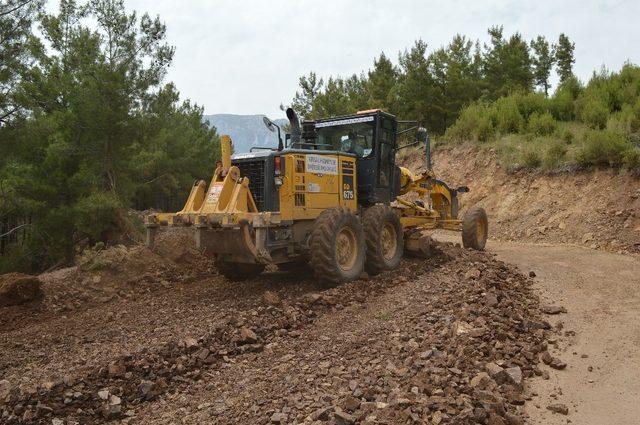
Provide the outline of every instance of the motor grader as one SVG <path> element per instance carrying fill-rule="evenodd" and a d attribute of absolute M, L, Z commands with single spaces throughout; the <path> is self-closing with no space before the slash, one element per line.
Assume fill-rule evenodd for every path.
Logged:
<path fill-rule="evenodd" d="M 153 213 L 146 218 L 147 244 L 153 246 L 157 232 L 165 226 L 188 226 L 193 228 L 196 247 L 205 254 L 214 257 L 218 271 L 231 280 L 242 280 L 260 274 L 268 263 L 283 269 L 292 269 L 308 264 L 320 282 L 336 284 L 358 278 L 365 270 L 370 276 L 397 268 L 405 251 L 418 254 L 428 251 L 428 232 L 439 228 L 462 232 L 462 242 L 465 247 L 482 250 L 485 246 L 488 228 L 486 213 L 480 208 L 470 208 L 462 221 L 458 217 L 458 195 L 467 191 L 466 187 L 451 188 L 436 178 L 432 170 L 428 133 L 415 122 L 401 121 L 381 110 L 369 110 L 350 115 L 300 122 L 294 111 L 288 108 L 290 131 L 283 144 L 278 126 L 278 148 L 268 149 L 252 148 L 250 152 L 231 155 L 231 138 L 221 136 L 222 161 L 216 168 L 209 184 L 201 180 L 195 181 L 183 209 L 176 213 Z M 416 138 L 410 145 L 425 144 L 425 171 L 417 173 L 395 164 L 399 136 L 414 131 Z M 274 124 L 265 117 L 266 126 L 274 131 Z"/>

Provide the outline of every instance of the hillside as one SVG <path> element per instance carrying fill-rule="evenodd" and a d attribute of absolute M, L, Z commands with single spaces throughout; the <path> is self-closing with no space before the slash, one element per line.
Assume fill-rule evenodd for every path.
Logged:
<path fill-rule="evenodd" d="M 472 190 L 461 198 L 462 210 L 471 205 L 478 205 L 486 209 L 490 219 L 490 237 L 503 240 L 574 244 L 621 253 L 640 253 L 640 180 L 636 174 L 626 170 L 603 168 L 560 174 L 550 174 L 522 171 L 510 173 L 498 160 L 495 151 L 466 146 L 438 148 L 434 154 L 434 168 L 437 176 L 452 186 L 466 184 Z M 421 166 L 421 155 L 416 154 L 407 161 L 409 166 Z"/>
<path fill-rule="evenodd" d="M 208 122 L 212 126 L 216 128 L 218 135 L 226 134 L 230 135 L 234 143 L 235 153 L 248 152 L 250 148 L 254 146 L 269 147 L 276 147 L 278 142 L 277 133 L 270 132 L 265 126 L 262 120 L 263 115 L 246 115 L 224 114 L 203 115 L 203 121 Z M 288 122 L 286 119 L 277 119 L 273 121 L 281 127 Z M 284 130 L 282 136 L 284 141 Z"/>

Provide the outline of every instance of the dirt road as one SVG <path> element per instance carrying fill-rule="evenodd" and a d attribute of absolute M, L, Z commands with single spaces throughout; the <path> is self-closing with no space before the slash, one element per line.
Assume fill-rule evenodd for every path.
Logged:
<path fill-rule="evenodd" d="M 531 380 L 530 393 L 538 395 L 525 407 L 532 423 L 549 424 L 565 424 L 569 418 L 573 423 L 585 425 L 594 424 L 637 424 L 640 417 L 640 308 L 640 262 L 637 258 L 577 247 L 489 242 L 489 250 L 496 253 L 499 259 L 517 265 L 525 273 L 536 272 L 536 286 L 543 303 L 562 305 L 569 312 L 549 318 L 552 325 L 562 324 L 563 328 L 555 349 L 549 351 L 568 363 L 567 369 L 560 371 L 549 369 L 550 378 L 546 380 L 539 378 Z M 547 405 L 561 402 L 569 407 L 569 415 L 565 417 L 547 410 Z"/>

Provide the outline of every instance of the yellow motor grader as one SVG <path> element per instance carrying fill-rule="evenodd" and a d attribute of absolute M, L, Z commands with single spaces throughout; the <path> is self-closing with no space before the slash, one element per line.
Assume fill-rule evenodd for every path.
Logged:
<path fill-rule="evenodd" d="M 195 182 L 183 209 L 176 213 L 151 214 L 146 218 L 147 242 L 152 247 L 157 233 L 163 226 L 188 226 L 193 227 L 196 247 L 204 253 L 214 257 L 219 272 L 231 280 L 251 278 L 262 272 L 267 264 L 274 264 L 283 269 L 291 269 L 307 263 L 321 282 L 335 284 L 355 279 L 365 270 L 371 275 L 397 268 L 405 251 L 417 253 L 426 251 L 428 239 L 424 232 L 438 228 L 461 231 L 463 246 L 481 250 L 485 246 L 488 229 L 486 212 L 480 208 L 470 208 L 462 221 L 458 217 L 458 195 L 469 190 L 465 187 L 451 188 L 435 177 L 432 170 L 429 138 L 426 130 L 411 121 L 398 121 L 394 116 L 379 110 L 360 111 L 356 114 L 301 122 L 290 107 L 287 111 L 291 131 L 282 142 L 279 128 L 265 116 L 264 122 L 271 131 L 278 129 L 278 149 L 252 148 L 250 152 L 231 155 L 231 138 L 221 136 L 222 164 L 217 166 L 209 184 L 201 180 Z M 414 131 L 416 136 L 414 144 L 426 144 L 425 172 L 417 173 L 395 164 L 398 136 Z"/>

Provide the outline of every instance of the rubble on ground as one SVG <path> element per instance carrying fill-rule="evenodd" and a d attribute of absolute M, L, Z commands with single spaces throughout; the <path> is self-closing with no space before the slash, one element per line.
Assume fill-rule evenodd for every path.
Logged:
<path fill-rule="evenodd" d="M 15 306 L 43 298 L 43 292 L 41 288 L 41 283 L 37 276 L 14 272 L 0 275 L 0 307 Z"/>
<path fill-rule="evenodd" d="M 282 423 L 324 421 L 335 423 L 462 423 L 523 424 L 526 380 L 543 373 L 541 362 L 555 362 L 547 350 L 546 336 L 552 331 L 540 315 L 539 301 L 531 289 L 531 280 L 512 267 L 481 252 L 466 250 L 451 244 L 441 244 L 429 260 L 406 259 L 399 270 L 319 292 L 301 293 L 285 285 L 273 287 L 258 298 L 258 305 L 240 303 L 218 306 L 229 310 L 225 320 L 218 321 L 205 332 L 183 336 L 156 346 L 142 341 L 139 349 L 78 371 L 77 376 L 57 378 L 35 386 L 3 383 L 0 412 L 5 423 L 63 420 L 94 422 L 116 419 L 126 421 L 144 412 L 148 424 L 165 420 L 163 408 L 144 410 L 158 401 L 190 393 L 181 414 L 185 423 Z M 257 278 L 272 281 L 280 275 L 278 271 Z M 224 387 L 226 402 L 208 398 L 220 393 Z M 353 328 L 347 321 L 366 316 Z"/>

